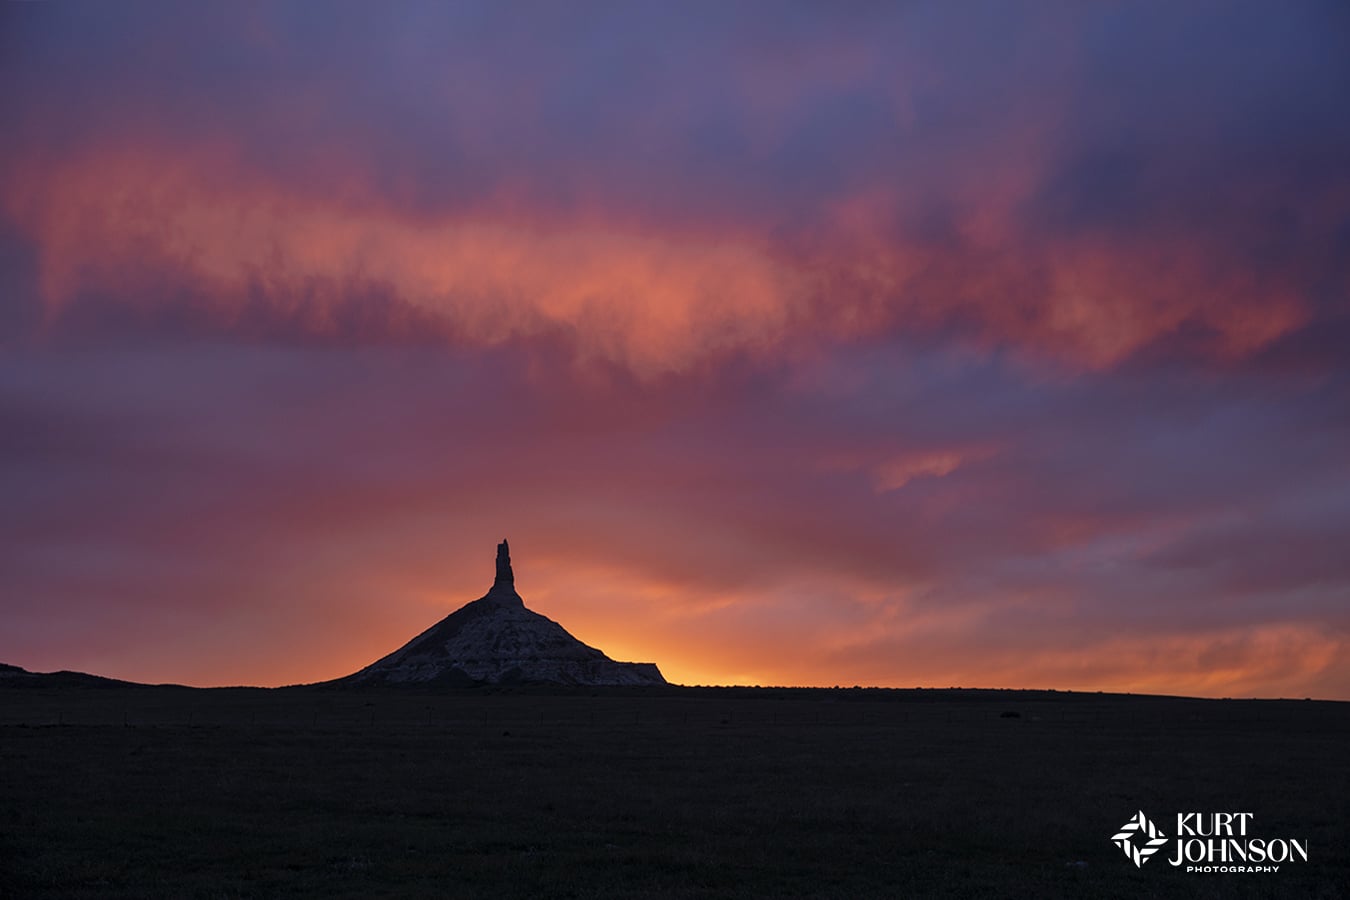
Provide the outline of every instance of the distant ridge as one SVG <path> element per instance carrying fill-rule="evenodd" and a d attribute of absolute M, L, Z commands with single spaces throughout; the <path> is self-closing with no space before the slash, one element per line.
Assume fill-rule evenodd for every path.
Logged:
<path fill-rule="evenodd" d="M 17 666 L 0 663 L 0 688 L 97 687 L 143 687 L 138 683 L 78 672 L 64 670 L 50 673 L 38 673 L 29 671 Z"/>
<path fill-rule="evenodd" d="M 351 675 L 328 683 L 332 685 L 456 685 L 531 683 L 570 685 L 662 685 L 667 683 L 655 664 L 618 662 L 572 636 L 560 624 L 528 609 L 515 588 L 508 543 L 505 539 L 497 547 L 496 577 L 488 594 L 456 610 L 394 652 Z"/>

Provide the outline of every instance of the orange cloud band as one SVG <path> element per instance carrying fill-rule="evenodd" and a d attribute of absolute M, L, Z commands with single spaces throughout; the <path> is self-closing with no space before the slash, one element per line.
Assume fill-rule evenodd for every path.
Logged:
<path fill-rule="evenodd" d="M 69 306 L 78 302 L 117 303 L 151 316 L 164 307 L 190 302 L 209 328 L 229 333 L 259 305 L 293 321 L 302 305 L 304 328 L 319 337 L 335 329 L 334 311 L 354 289 L 381 293 L 416 321 L 411 330 L 482 346 L 543 333 L 567 333 L 583 357 L 605 359 L 645 375 L 680 370 L 725 352 L 760 352 L 794 338 L 851 337 L 896 330 L 918 334 L 956 325 L 979 343 L 1009 345 L 1077 367 L 1109 368 L 1183 327 L 1201 327 L 1213 335 L 1207 353 L 1229 359 L 1246 357 L 1309 320 L 1299 291 L 1277 278 L 1263 278 L 1174 235 L 1107 242 L 1090 237 L 1029 244 L 1000 206 L 971 212 L 964 235 L 940 244 L 908 238 L 891 224 L 907 198 L 886 186 L 833 209 L 811 239 L 775 243 L 759 228 L 721 223 L 698 230 L 584 212 L 571 216 L 530 214 L 511 201 L 435 217 L 411 216 L 353 189 L 349 197 L 315 198 L 240 170 L 223 150 L 176 153 L 124 148 L 14 167 L 5 186 L 5 212 L 33 238 L 40 256 L 40 281 L 48 326 L 58 328 Z M 161 297 L 165 274 L 187 287 Z"/>

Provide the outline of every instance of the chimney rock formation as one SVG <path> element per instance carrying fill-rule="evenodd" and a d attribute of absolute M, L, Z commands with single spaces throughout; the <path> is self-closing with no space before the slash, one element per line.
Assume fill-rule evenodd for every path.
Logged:
<path fill-rule="evenodd" d="M 573 637 L 561 625 L 528 609 L 515 589 L 507 540 L 497 546 L 496 577 L 487 595 L 460 608 L 399 649 L 367 667 L 335 683 L 351 685 L 379 684 L 456 685 L 519 683 L 547 683 L 577 685 L 653 685 L 666 683 L 655 664 L 617 662 Z"/>

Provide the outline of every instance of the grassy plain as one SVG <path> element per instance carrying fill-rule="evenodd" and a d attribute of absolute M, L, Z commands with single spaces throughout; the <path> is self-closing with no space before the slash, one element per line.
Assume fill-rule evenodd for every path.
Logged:
<path fill-rule="evenodd" d="M 1219 701 L 1034 692 L 698 689 L 572 692 L 474 690 L 437 694 L 385 691 L 51 687 L 0 690 L 0 897 L 708 897 L 1344 897 L 1350 890 L 1350 704 L 1307 701 Z M 1171 836 L 1176 811 L 1251 811 L 1254 834 L 1307 840 L 1311 859 L 1270 874 L 1186 874 L 1156 857 L 1137 870 L 1108 839 L 1139 808 Z"/>

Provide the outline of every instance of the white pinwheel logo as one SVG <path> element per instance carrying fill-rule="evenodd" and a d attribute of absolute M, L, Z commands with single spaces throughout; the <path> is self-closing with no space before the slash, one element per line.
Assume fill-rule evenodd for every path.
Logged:
<path fill-rule="evenodd" d="M 1167 838 L 1145 815 L 1141 810 L 1114 835 L 1111 840 L 1118 845 L 1137 867 L 1141 867 L 1144 862 L 1155 853 L 1167 842 Z M 1141 834 L 1148 839 L 1144 846 L 1136 846 L 1134 839 L 1136 834 Z"/>

